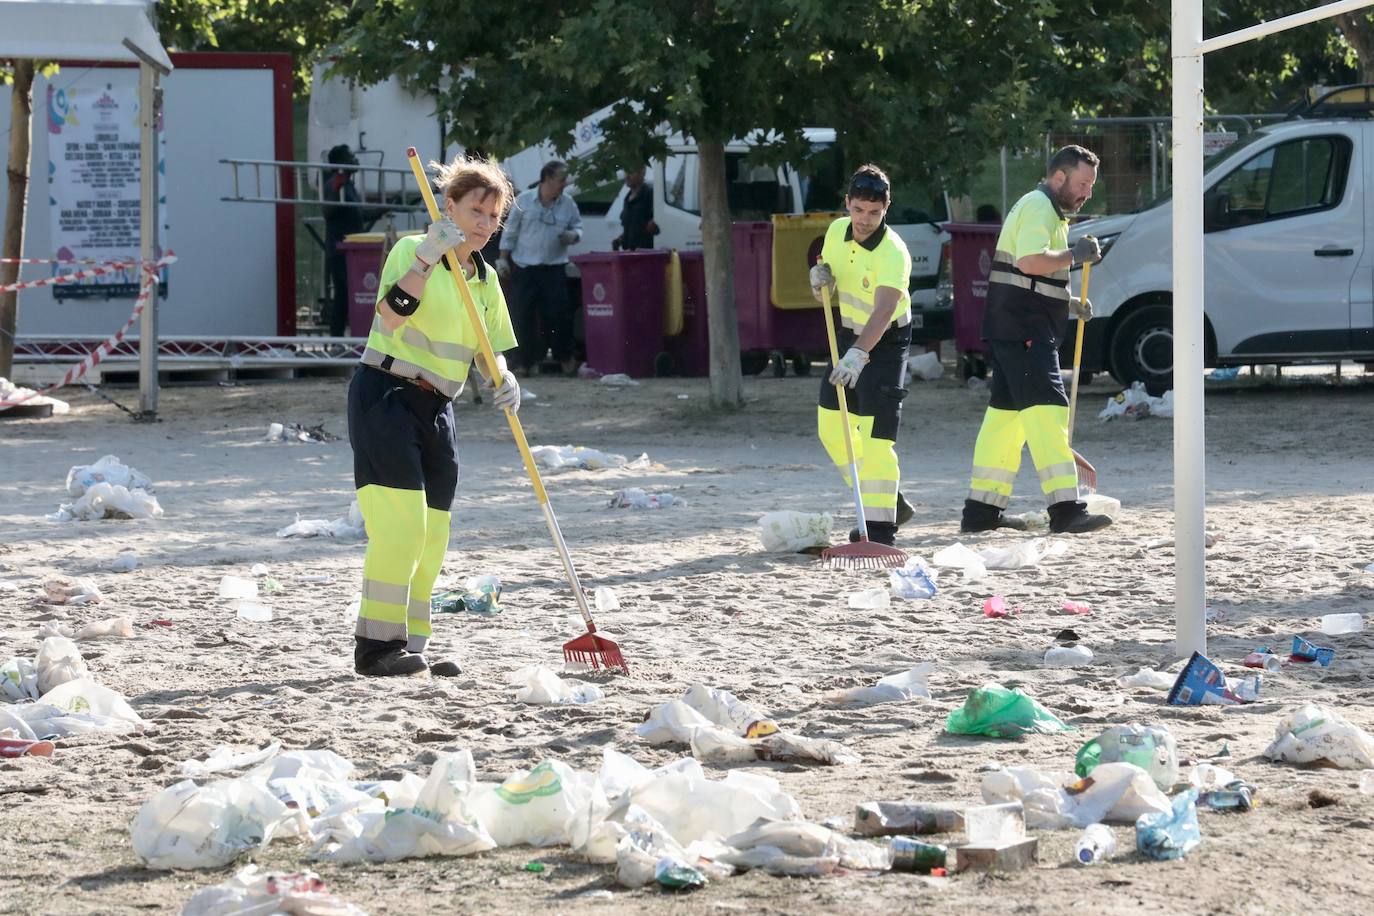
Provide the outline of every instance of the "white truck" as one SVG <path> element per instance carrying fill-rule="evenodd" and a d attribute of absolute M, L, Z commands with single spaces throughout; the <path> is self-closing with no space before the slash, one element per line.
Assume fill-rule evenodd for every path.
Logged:
<path fill-rule="evenodd" d="M 1374 84 L 1332 89 L 1289 120 L 1251 132 L 1208 162 L 1204 178 L 1205 359 L 1208 366 L 1334 362 L 1344 358 L 1374 362 L 1374 245 L 1374 212 L 1370 198 L 1374 183 Z M 1104 259 L 1092 268 L 1089 293 L 1096 314 L 1085 330 L 1084 371 L 1108 370 L 1123 385 L 1141 380 L 1154 395 L 1173 387 L 1171 201 L 1167 196 L 1137 212 L 1086 221 L 1072 228 L 1070 240 L 1092 233 L 1102 243 Z"/>

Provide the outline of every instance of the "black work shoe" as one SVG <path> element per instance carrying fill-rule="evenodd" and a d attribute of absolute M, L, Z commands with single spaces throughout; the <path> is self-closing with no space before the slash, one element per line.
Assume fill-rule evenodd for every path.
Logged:
<path fill-rule="evenodd" d="M 998 508 L 985 503 L 966 499 L 960 526 L 961 533 L 977 533 L 1003 529 L 1023 531 L 1028 529 L 1027 523 L 1020 518 L 1008 517 Z"/>
<path fill-rule="evenodd" d="M 406 640 L 384 641 L 366 639 L 355 636 L 355 673 L 366 676 L 414 676 L 427 675 L 429 670 L 422 655 L 406 651 Z"/>
<path fill-rule="evenodd" d="M 1107 515 L 1091 514 L 1086 511 L 1086 504 L 1075 500 L 1068 500 L 1049 505 L 1049 528 L 1052 533 L 1060 534 L 1067 533 L 1087 533 L 1099 530 L 1112 524 L 1112 519 Z"/>
<path fill-rule="evenodd" d="M 888 546 L 895 546 L 895 536 L 898 528 L 895 524 L 873 522 L 868 524 L 869 542 L 884 544 Z M 856 527 L 849 532 L 849 543 L 857 543 L 860 539 L 860 529 Z"/>
<path fill-rule="evenodd" d="M 897 528 L 903 526 L 913 518 L 914 514 L 914 508 L 906 499 L 903 494 L 899 491 L 897 495 L 897 501 L 895 521 Z"/>
<path fill-rule="evenodd" d="M 429 668 L 431 674 L 439 677 L 458 677 L 461 673 L 460 667 L 455 663 L 451 661 L 443 661 L 432 665 Z"/>

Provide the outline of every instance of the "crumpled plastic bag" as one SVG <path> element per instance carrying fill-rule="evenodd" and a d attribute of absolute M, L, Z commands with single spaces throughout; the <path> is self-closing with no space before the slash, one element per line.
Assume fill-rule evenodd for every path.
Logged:
<path fill-rule="evenodd" d="M 901 702 L 919 698 L 930 699 L 928 680 L 936 668 L 932 662 L 923 662 L 909 669 L 882 677 L 872 686 L 851 688 L 829 692 L 823 696 L 822 703 L 831 706 L 861 707 L 890 702 Z"/>
<path fill-rule="evenodd" d="M 42 586 L 47 603 L 58 605 L 76 605 L 103 602 L 103 596 L 93 580 L 88 578 L 57 575 L 45 579 Z"/>
<path fill-rule="evenodd" d="M 797 552 L 813 547 L 824 547 L 829 545 L 833 519 L 831 513 L 807 513 L 785 510 L 768 513 L 760 518 L 758 524 L 758 533 L 764 549 L 769 552 Z"/>
<path fill-rule="evenodd" d="M 548 471 L 581 470 L 599 470 L 613 468 L 639 470 L 649 468 L 651 463 L 647 455 L 643 453 L 636 459 L 631 460 L 622 455 L 609 453 L 581 446 L 566 445 L 564 446 L 536 446 L 531 449 L 531 455 L 540 466 Z"/>
<path fill-rule="evenodd" d="M 761 817 L 777 820 L 795 820 L 800 818 L 800 808 L 794 798 L 783 791 L 776 779 L 755 771 L 732 770 L 721 780 L 706 779 L 698 761 L 686 760 L 675 766 L 662 769 L 657 777 L 631 790 L 620 803 L 638 805 L 665 827 L 680 844 L 732 835 L 745 829 Z"/>
<path fill-rule="evenodd" d="M 217 773 L 241 769 L 259 764 L 270 759 L 280 751 L 280 742 L 271 742 L 263 748 L 240 752 L 226 745 L 219 745 L 203 760 L 194 759 L 183 761 L 180 767 L 181 776 L 197 778 Z"/>
<path fill-rule="evenodd" d="M 1131 762 L 1100 763 L 1088 777 L 1079 778 L 1067 773 L 1044 773 L 1032 767 L 1011 767 L 993 771 L 984 776 L 981 785 L 982 798 L 989 804 L 1020 801 L 1024 807 L 1026 825 L 1033 828 L 1056 829 L 1067 827 L 1085 827 L 1098 822 L 1132 823 L 1143 814 L 1169 812 L 1169 801 L 1144 770 Z"/>
<path fill-rule="evenodd" d="M 89 671 L 75 642 L 65 637 L 54 636 L 46 638 L 41 642 L 35 663 L 37 675 L 37 684 L 40 694 L 46 694 L 55 688 L 70 681 L 88 677 Z"/>
<path fill-rule="evenodd" d="M 156 497 L 146 490 L 101 482 L 93 484 L 73 502 L 60 504 L 57 511 L 44 517 L 48 520 L 62 522 L 77 520 L 83 521 L 105 519 L 149 519 L 162 517 L 164 512 Z"/>
<path fill-rule="evenodd" d="M 88 677 L 82 677 L 59 685 L 44 693 L 37 703 L 15 707 L 14 711 L 38 734 L 66 736 L 96 732 L 122 733 L 144 729 L 147 724 L 133 709 L 121 694 L 96 682 Z"/>
<path fill-rule="evenodd" d="M 330 521 L 315 519 L 303 519 L 297 514 L 295 522 L 277 531 L 276 536 L 282 538 L 298 537 L 303 538 L 326 536 L 347 540 L 366 540 L 367 534 L 359 506 L 356 500 L 351 505 L 346 516 Z"/>
<path fill-rule="evenodd" d="M 37 700 L 40 695 L 37 683 L 37 668 L 32 660 L 17 656 L 9 658 L 0 668 L 0 690 L 6 698 L 17 701 L 22 700 Z"/>
<path fill-rule="evenodd" d="M 1284 712 L 1275 730 L 1276 738 L 1262 753 L 1271 760 L 1302 764 L 1318 764 L 1344 769 L 1374 769 L 1374 738 L 1327 706 L 1308 704 Z"/>
<path fill-rule="evenodd" d="M 994 683 L 973 690 L 966 699 L 964 706 L 951 712 L 946 719 L 946 730 L 952 734 L 983 735 L 993 737 L 1018 737 L 1032 732 L 1045 734 L 1077 730 L 1073 727 L 1064 723 L 1029 696 Z"/>
<path fill-rule="evenodd" d="M 1131 687 L 1139 687 L 1167 691 L 1171 689 L 1177 677 L 1173 674 L 1142 667 L 1136 673 L 1120 677 L 1118 681 L 1122 686 Z"/>
<path fill-rule="evenodd" d="M 1075 757 L 1075 771 L 1079 777 L 1089 776 L 1102 764 L 1122 761 L 1132 763 L 1147 771 L 1158 788 L 1166 792 L 1174 786 L 1179 776 L 1179 765 L 1175 738 L 1166 726 L 1147 726 L 1131 723 L 1123 726 L 1113 726 L 1081 746 Z"/>
<path fill-rule="evenodd" d="M 911 556 L 903 567 L 890 570 L 889 575 L 889 589 L 892 597 L 911 599 L 924 599 L 933 598 L 938 592 L 936 581 L 938 573 L 932 568 L 928 567 L 924 559 L 918 556 Z"/>
<path fill-rule="evenodd" d="M 940 360 L 938 353 L 931 350 L 913 357 L 909 357 L 906 364 L 908 385 L 913 378 L 918 378 L 924 381 L 934 381 L 942 377 L 944 373 L 944 367 Z"/>
<path fill-rule="evenodd" d="M 703 684 L 693 684 L 684 693 L 681 700 L 713 723 L 730 729 L 733 733 L 746 738 L 755 738 L 777 733 L 778 727 L 763 709 L 740 700 L 728 691 L 710 687 Z"/>
<path fill-rule="evenodd" d="M 987 572 L 987 566 L 981 555 L 968 548 L 959 541 L 936 552 L 932 558 L 932 563 L 936 566 L 963 570 L 965 581 L 971 581 L 984 577 Z"/>
<path fill-rule="evenodd" d="M 284 822 L 295 815 L 258 780 L 245 777 L 199 786 L 191 780 L 183 780 L 157 793 L 141 807 L 130 828 L 134 853 L 142 864 L 152 869 L 212 868 L 227 865 L 244 852 L 265 848 Z"/>
<path fill-rule="evenodd" d="M 1109 398 L 1105 408 L 1098 416 L 1105 421 L 1120 417 L 1128 419 L 1142 419 L 1149 416 L 1172 418 L 1174 414 L 1174 402 L 1172 389 L 1159 397 L 1150 396 L 1142 382 L 1132 382 L 1131 387 Z"/>
<path fill-rule="evenodd" d="M 1180 858 L 1199 845 L 1201 841 L 1196 809 L 1197 789 L 1188 789 L 1174 797 L 1169 809 L 1163 812 L 1142 815 L 1136 822 L 1136 840 L 1137 850 L 1153 859 L 1166 860 Z"/>
<path fill-rule="evenodd" d="M 549 668 L 540 663 L 520 669 L 512 675 L 510 683 L 519 687 L 515 699 L 520 703 L 535 705 L 587 704 L 604 698 L 604 692 L 596 685 L 578 682 L 565 682 Z"/>
<path fill-rule="evenodd" d="M 66 480 L 66 489 L 69 496 L 81 496 L 95 484 L 106 483 L 132 489 L 137 489 L 152 492 L 155 488 L 150 478 L 133 468 L 125 465 L 115 456 L 107 455 L 90 465 L 70 467 Z"/>
<path fill-rule="evenodd" d="M 534 846 L 575 845 L 574 835 L 579 819 L 585 823 L 590 811 L 598 807 L 604 811 L 606 804 L 604 793 L 591 775 L 556 760 L 545 760 L 529 771 L 516 772 L 499 786 L 484 786 L 475 793 L 467 807 L 496 844 L 503 847 L 524 844 Z"/>
<path fill-rule="evenodd" d="M 762 848 L 775 850 L 792 859 L 836 859 L 842 867 L 859 870 L 888 870 L 892 863 L 891 846 L 848 837 L 821 825 L 799 820 L 781 821 L 760 818 L 744 830 L 729 837 L 724 841 L 726 846 L 743 853 Z M 737 858 L 746 864 L 741 867 L 759 867 L 769 871 L 767 864 L 753 864 L 757 859 L 727 855 L 724 859 L 733 864 Z"/>
<path fill-rule="evenodd" d="M 626 488 L 615 493 L 610 497 L 609 508 L 661 509 L 675 507 L 686 507 L 687 501 L 668 492 L 651 493 L 639 488 Z"/>
<path fill-rule="evenodd" d="M 182 909 L 181 916 L 272 916 L 276 914 L 291 914 L 295 916 L 367 916 L 365 911 L 326 891 L 324 881 L 310 870 L 294 873 L 259 872 L 258 866 L 249 864 L 223 883 L 199 890 Z"/>
<path fill-rule="evenodd" d="M 1069 546 L 1064 540 L 1043 538 L 1034 538 L 1019 541 L 1007 548 L 986 547 L 977 552 L 987 569 L 1019 569 L 1037 565 L 1042 559 L 1060 556 L 1067 552 Z"/>
<path fill-rule="evenodd" d="M 86 624 L 76 631 L 74 638 L 78 641 L 108 637 L 131 638 L 135 635 L 132 619 L 124 616 L 118 616 Z"/>

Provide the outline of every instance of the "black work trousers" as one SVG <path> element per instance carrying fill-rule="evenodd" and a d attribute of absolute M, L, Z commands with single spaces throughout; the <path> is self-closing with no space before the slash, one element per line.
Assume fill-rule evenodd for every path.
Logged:
<path fill-rule="evenodd" d="M 515 266 L 512 276 L 512 318 L 519 344 L 515 362 L 521 368 L 529 369 L 538 365 L 549 350 L 560 363 L 573 357 L 573 314 L 569 299 L 565 265 L 538 265 L 525 267 Z"/>

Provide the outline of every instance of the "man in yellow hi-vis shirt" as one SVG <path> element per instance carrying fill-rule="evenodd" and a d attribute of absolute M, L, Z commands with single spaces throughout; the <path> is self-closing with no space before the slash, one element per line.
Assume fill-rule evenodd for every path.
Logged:
<path fill-rule="evenodd" d="M 1078 465 L 1091 470 L 1070 448 L 1068 437 L 1068 404 L 1057 354 L 1071 313 L 1083 322 L 1091 317 L 1091 305 L 1070 296 L 1070 268 L 1100 259 L 1099 245 L 1091 236 L 1080 239 L 1072 249 L 1068 244 L 1068 219 L 1090 198 L 1097 175 L 1098 156 L 1079 146 L 1066 146 L 1049 160 L 1045 181 L 1015 204 L 1002 227 L 989 279 L 983 330 L 992 374 L 990 403 L 976 442 L 969 495 L 965 501 L 961 525 L 964 533 L 1004 528 L 1025 529 L 1025 522 L 1005 516 L 1024 446 L 1028 445 L 1047 501 L 1051 532 L 1085 533 L 1110 525 L 1110 517 L 1088 513 L 1078 498 Z"/>
<path fill-rule="evenodd" d="M 892 199 L 889 177 L 875 165 L 863 165 L 851 177 L 844 203 L 849 216 L 836 220 L 828 227 L 819 262 L 809 272 L 813 295 L 824 304 L 829 287 L 835 287 L 839 301 L 838 350 L 844 354 L 822 381 L 818 410 L 818 430 L 820 441 L 850 484 L 843 428 L 835 386 L 842 383 L 856 393 L 847 396 L 861 494 L 870 540 L 892 546 L 898 527 L 911 517 L 912 509 L 899 492 L 900 474 L 895 446 L 905 389 L 905 367 L 911 339 L 911 311 L 908 287 L 912 262 L 904 241 L 884 221 Z M 858 540 L 858 528 L 851 531 L 851 540 Z"/>
<path fill-rule="evenodd" d="M 401 238 L 391 250 L 382 273 L 373 328 L 349 390 L 348 421 L 358 499 L 369 539 L 364 561 L 362 599 L 355 631 L 354 666 L 359 674 L 375 676 L 426 675 L 456 676 L 460 668 L 451 661 L 430 665 L 423 654 L 431 635 L 430 598 L 449 543 L 450 512 L 458 480 L 457 440 L 452 402 L 463 389 L 479 340 L 470 323 L 452 271 L 463 270 L 494 350 L 510 350 L 517 344 L 495 270 L 478 253 L 494 233 L 514 194 L 509 180 L 496 164 L 462 157 L 438 170 L 444 215 L 421 237 Z M 518 410 L 521 391 L 501 355 L 496 367 L 479 366 L 498 387 L 492 400 L 499 409 Z"/>

